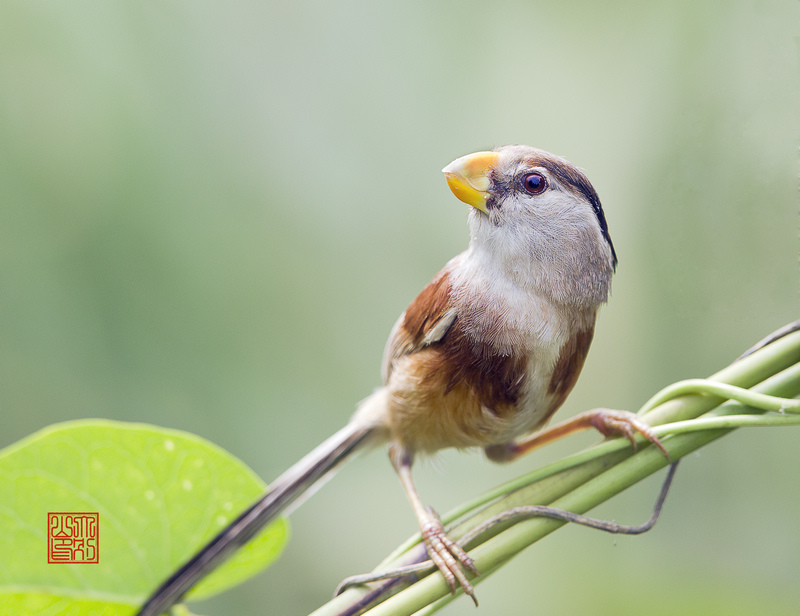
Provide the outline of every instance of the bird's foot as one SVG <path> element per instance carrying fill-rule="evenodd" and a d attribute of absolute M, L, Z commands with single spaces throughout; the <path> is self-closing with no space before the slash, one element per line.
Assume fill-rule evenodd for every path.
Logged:
<path fill-rule="evenodd" d="M 646 424 L 637 414 L 628 411 L 605 409 L 596 409 L 589 412 L 592 426 L 605 436 L 614 436 L 618 435 L 625 436 L 636 450 L 635 432 L 637 432 L 661 450 L 665 457 L 669 460 L 670 456 L 650 425 Z"/>
<path fill-rule="evenodd" d="M 459 585 L 467 595 L 471 597 L 476 606 L 478 605 L 474 592 L 474 588 L 464 573 L 465 569 L 478 576 L 479 574 L 472 558 L 456 543 L 447 536 L 443 525 L 438 515 L 432 508 L 428 507 L 425 518 L 420 520 L 420 528 L 424 544 L 431 559 L 441 572 L 453 594 Z"/>

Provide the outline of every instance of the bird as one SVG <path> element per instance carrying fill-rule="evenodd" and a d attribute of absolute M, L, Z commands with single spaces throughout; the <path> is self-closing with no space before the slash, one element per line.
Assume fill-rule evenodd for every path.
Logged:
<path fill-rule="evenodd" d="M 509 462 L 538 446 L 580 430 L 595 428 L 605 436 L 625 436 L 636 446 L 636 432 L 668 454 L 650 427 L 633 413 L 608 409 L 588 410 L 548 429 L 543 428 L 574 387 L 588 353 L 600 307 L 607 302 L 617 259 L 600 199 L 584 172 L 562 157 L 526 145 L 508 145 L 459 157 L 441 170 L 452 193 L 468 206 L 469 244 L 466 250 L 449 261 L 402 313 L 389 334 L 382 361 L 382 385 L 360 403 L 348 423 L 274 481 L 265 494 L 174 573 L 143 603 L 138 616 L 157 616 L 182 599 L 189 589 L 357 451 L 388 444 L 388 456 L 413 509 L 427 551 L 453 593 L 460 588 L 477 603 L 470 577 L 479 573 L 470 555 L 448 537 L 436 510 L 425 506 L 418 493 L 411 472 L 414 459 L 448 448 L 482 448 L 492 462 Z"/>

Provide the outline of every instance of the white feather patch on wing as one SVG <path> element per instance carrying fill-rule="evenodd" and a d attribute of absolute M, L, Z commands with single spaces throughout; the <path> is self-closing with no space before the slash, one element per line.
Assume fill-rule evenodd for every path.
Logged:
<path fill-rule="evenodd" d="M 454 308 L 449 308 L 426 334 L 421 341 L 421 347 L 429 345 L 441 340 L 452 324 L 457 316 L 457 310 Z"/>
<path fill-rule="evenodd" d="M 417 351 L 442 339 L 456 319 L 457 313 L 456 307 L 446 310 L 425 335 L 418 345 L 414 345 L 402 327 L 405 317 L 405 312 L 401 314 L 391 331 L 382 359 L 382 377 L 385 385 L 388 381 L 392 372 L 394 361 L 401 357 Z"/>

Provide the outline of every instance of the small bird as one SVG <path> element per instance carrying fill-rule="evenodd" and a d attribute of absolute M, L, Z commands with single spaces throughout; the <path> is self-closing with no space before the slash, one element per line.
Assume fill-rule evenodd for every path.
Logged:
<path fill-rule="evenodd" d="M 470 556 L 449 538 L 435 510 L 424 506 L 410 473 L 414 457 L 447 448 L 482 447 L 491 461 L 507 462 L 540 445 L 576 431 L 594 427 L 606 436 L 622 434 L 633 442 L 636 431 L 667 453 L 649 426 L 631 412 L 599 409 L 586 412 L 538 433 L 564 401 L 577 380 L 590 347 L 599 307 L 607 301 L 617 259 L 599 197 L 584 173 L 563 158 L 529 146 L 509 145 L 460 157 L 442 169 L 454 196 L 473 207 L 469 214 L 470 242 L 467 250 L 450 260 L 400 316 L 389 335 L 382 366 L 383 386 L 359 404 L 349 423 L 280 476 L 262 497 L 159 587 L 142 607 L 139 616 L 157 616 L 179 601 L 188 590 L 345 459 L 370 445 L 388 443 L 390 460 L 414 510 L 426 549 L 453 592 L 459 587 L 475 599 L 466 571 L 478 573 Z"/>

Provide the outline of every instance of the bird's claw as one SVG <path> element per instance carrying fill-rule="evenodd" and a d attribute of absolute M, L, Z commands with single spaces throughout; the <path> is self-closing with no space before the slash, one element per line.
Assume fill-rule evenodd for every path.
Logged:
<path fill-rule="evenodd" d="M 426 508 L 427 517 L 421 524 L 421 532 L 424 544 L 431 559 L 443 575 L 452 593 L 460 586 L 467 595 L 471 597 L 477 607 L 478 603 L 474 593 L 474 588 L 464 573 L 463 569 L 468 570 L 475 575 L 479 574 L 472 558 L 456 543 L 448 537 L 437 513 L 431 508 Z"/>
<path fill-rule="evenodd" d="M 640 417 L 634 413 L 628 411 L 605 409 L 594 410 L 591 420 L 592 425 L 605 436 L 621 435 L 626 436 L 636 450 L 635 432 L 637 432 L 661 450 L 667 460 L 671 459 L 667 451 L 653 430 L 651 426 L 642 421 Z"/>

